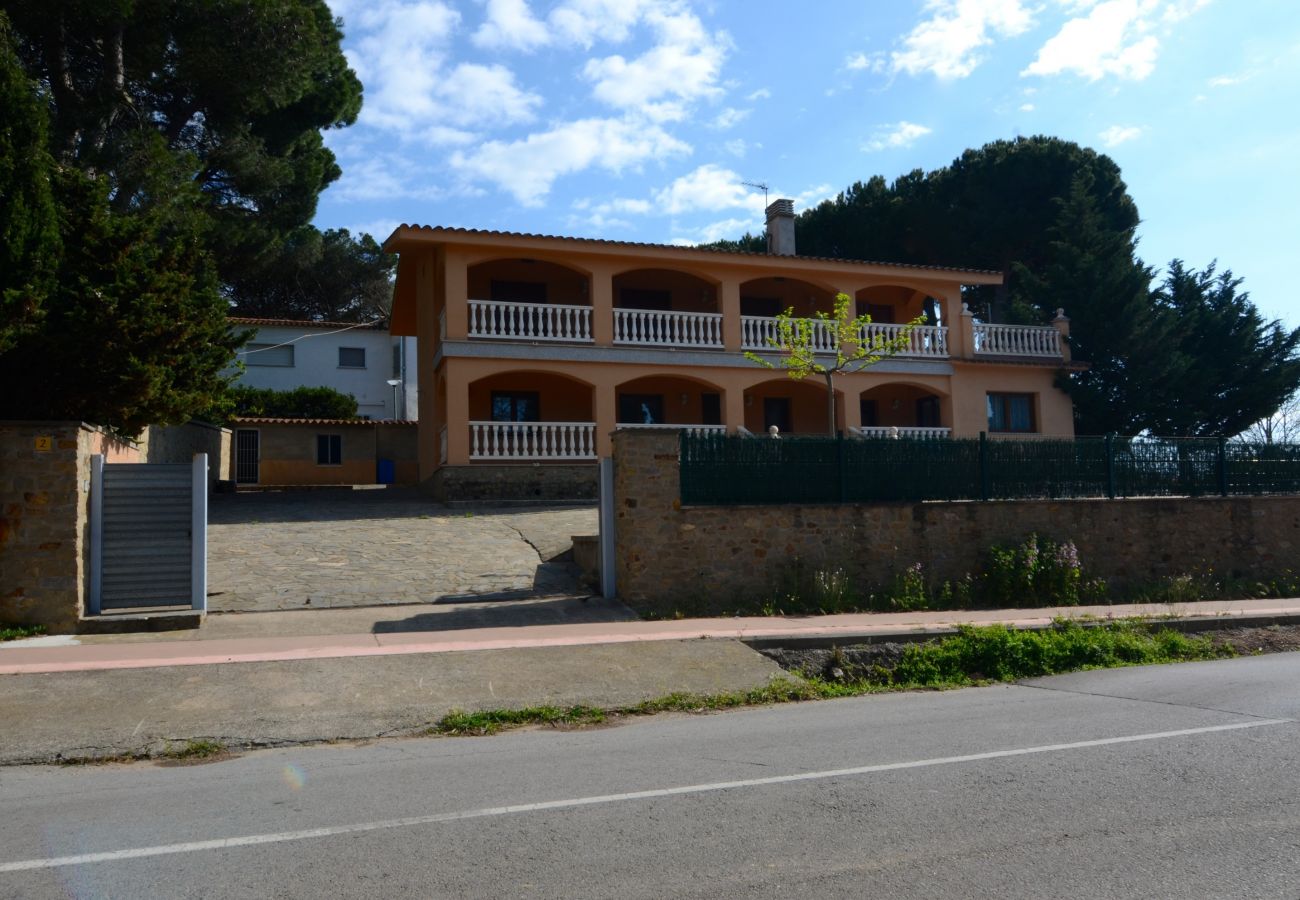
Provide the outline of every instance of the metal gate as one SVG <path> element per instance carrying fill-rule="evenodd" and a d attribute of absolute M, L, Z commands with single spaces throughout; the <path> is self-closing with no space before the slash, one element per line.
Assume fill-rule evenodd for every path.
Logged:
<path fill-rule="evenodd" d="M 260 476 L 259 466 L 260 458 L 260 434 L 257 430 L 247 429 L 238 429 L 236 433 L 236 483 L 258 484 Z"/>
<path fill-rule="evenodd" d="M 186 606 L 199 611 L 206 610 L 207 454 L 196 454 L 192 464 L 106 464 L 100 454 L 92 457 L 91 536 L 91 587 L 87 611 L 90 615 L 106 611 L 167 606 Z"/>

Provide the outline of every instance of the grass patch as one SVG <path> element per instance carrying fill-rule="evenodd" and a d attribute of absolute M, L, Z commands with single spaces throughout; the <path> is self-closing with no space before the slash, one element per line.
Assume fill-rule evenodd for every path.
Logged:
<path fill-rule="evenodd" d="M 45 626 L 41 625 L 25 626 L 6 626 L 0 627 L 0 642 L 16 640 L 39 636 L 44 634 L 46 630 Z"/>
<path fill-rule="evenodd" d="M 449 713 L 427 730 L 429 734 L 460 736 L 486 735 L 524 726 L 580 727 L 666 712 L 702 713 L 734 708 L 855 696 L 890 691 L 957 688 L 1090 669 L 1216 659 L 1235 655 L 1233 648 L 1134 619 L 1087 626 L 1074 620 L 1059 620 L 1049 629 L 1020 631 L 1001 626 L 962 626 L 956 635 L 906 646 L 894 666 L 854 670 L 847 667 L 842 678 L 779 678 L 753 690 L 707 694 L 675 693 L 632 705 L 606 708 L 546 706 Z"/>
<path fill-rule="evenodd" d="M 203 739 L 193 739 L 178 747 L 168 746 L 163 752 L 159 754 L 159 758 L 180 761 L 206 759 L 226 753 L 226 747 L 219 742 Z"/>

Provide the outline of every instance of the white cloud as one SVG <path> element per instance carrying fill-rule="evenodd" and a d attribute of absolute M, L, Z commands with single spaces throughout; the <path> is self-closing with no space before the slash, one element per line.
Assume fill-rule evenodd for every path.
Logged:
<path fill-rule="evenodd" d="M 723 33 L 710 34 L 696 16 L 688 12 L 667 12 L 661 9 L 650 9 L 644 19 L 655 33 L 656 43 L 643 54 L 630 60 L 620 55 L 589 59 L 583 69 L 583 74 L 593 85 L 593 97 L 621 110 L 634 110 L 659 121 L 678 119 L 684 116 L 683 103 L 702 98 L 722 95 L 717 82 L 730 40 Z"/>
<path fill-rule="evenodd" d="M 345 227 L 354 237 L 364 233 L 370 234 L 375 240 L 381 243 L 402 223 L 393 219 L 380 219 L 367 222 L 355 223 Z"/>
<path fill-rule="evenodd" d="M 872 152 L 890 149 L 899 149 L 908 147 L 915 143 L 919 138 L 932 133 L 932 128 L 903 120 L 895 124 L 881 126 L 862 147 L 863 151 Z"/>
<path fill-rule="evenodd" d="M 1024 103 L 1019 107 L 1019 111 L 1026 112 L 1030 112 L 1034 111 L 1036 107 L 1033 103 Z"/>
<path fill-rule="evenodd" d="M 691 147 L 656 125 L 641 120 L 589 118 L 560 124 L 547 131 L 535 133 L 522 140 L 487 142 L 470 152 L 457 151 L 451 158 L 451 165 L 464 175 L 489 181 L 510 192 L 524 205 L 538 205 L 559 176 L 595 166 L 615 173 L 652 161 L 690 153 Z"/>
<path fill-rule="evenodd" d="M 993 42 L 995 37 L 1014 37 L 1027 31 L 1033 24 L 1032 10 L 1021 0 L 927 0 L 925 7 L 931 16 L 917 25 L 902 39 L 902 48 L 890 54 L 891 71 L 917 75 L 929 72 L 944 81 L 968 76 L 984 60 L 980 50 Z"/>
<path fill-rule="evenodd" d="M 752 113 L 752 109 L 739 109 L 731 107 L 727 107 L 722 110 L 714 119 L 710 125 L 717 130 L 725 130 L 730 128 L 742 121 Z"/>
<path fill-rule="evenodd" d="M 1160 46 L 1160 38 L 1154 33 L 1161 24 L 1167 28 L 1181 21 L 1208 4 L 1209 0 L 1105 0 L 1105 2 L 1081 4 L 1076 7 L 1077 12 L 1084 13 L 1068 20 L 1039 50 L 1034 61 L 1020 74 L 1046 76 L 1073 73 L 1094 82 L 1108 76 L 1137 81 L 1145 79 L 1154 70 Z"/>
<path fill-rule="evenodd" d="M 698 228 L 690 229 L 690 236 L 676 236 L 669 243 L 680 246 L 692 246 L 704 243 L 711 243 L 724 238 L 736 238 L 746 232 L 752 233 L 762 230 L 761 223 L 752 218 L 729 218 L 707 224 Z"/>
<path fill-rule="evenodd" d="M 740 138 L 736 138 L 725 142 L 723 146 L 727 153 L 738 158 L 743 158 L 746 154 L 749 146 L 745 140 Z"/>
<path fill-rule="evenodd" d="M 766 88 L 760 88 L 746 96 L 747 100 L 752 102 L 761 99 L 769 99 L 772 95 L 770 90 Z"/>
<path fill-rule="evenodd" d="M 550 42 L 550 35 L 545 24 L 534 17 L 525 0 L 486 0 L 487 18 L 471 38 L 477 46 L 489 49 L 507 49 L 530 50 Z"/>
<path fill-rule="evenodd" d="M 672 216 L 699 210 L 715 211 L 724 209 L 743 208 L 761 212 L 763 205 L 763 194 L 743 185 L 741 176 L 732 171 L 713 164 L 705 164 L 691 172 L 674 180 L 670 185 L 655 192 L 654 199 L 658 208 Z"/>
<path fill-rule="evenodd" d="M 513 72 L 504 66 L 463 63 L 449 67 L 450 45 L 461 16 L 443 2 L 389 2 L 359 9 L 349 23 L 360 35 L 347 57 L 367 89 L 360 122 L 410 139 L 431 140 L 438 144 L 463 143 L 474 137 L 464 129 L 480 126 L 529 122 L 543 98 L 517 86 Z"/>
<path fill-rule="evenodd" d="M 617 43 L 627 39 L 633 27 L 648 9 L 660 4 L 653 0 L 565 0 L 548 17 L 553 30 L 567 40 L 588 48 L 598 39 Z"/>
<path fill-rule="evenodd" d="M 1242 83 L 1254 77 L 1256 72 L 1251 71 L 1230 75 L 1217 76 L 1209 79 L 1207 83 L 1211 87 L 1221 87 L 1234 86 Z"/>
<path fill-rule="evenodd" d="M 1113 125 L 1099 134 L 1100 139 L 1106 147 L 1115 147 L 1141 136 L 1143 129 L 1137 126 L 1127 126 Z"/>

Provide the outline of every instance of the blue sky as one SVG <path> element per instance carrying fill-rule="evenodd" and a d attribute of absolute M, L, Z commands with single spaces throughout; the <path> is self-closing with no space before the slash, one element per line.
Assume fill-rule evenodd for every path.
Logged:
<path fill-rule="evenodd" d="M 966 148 L 1017 135 L 1050 134 L 1093 147 L 1117 160 L 1142 216 L 1140 254 L 1158 267 L 1177 255 L 1198 269 L 1216 258 L 1240 276 L 1263 313 L 1300 327 L 1300 288 L 1293 269 L 1300 237 L 1300 5 L 1294 0 L 817 0 L 810 2 L 694 2 L 687 0 L 329 0 L 344 25 L 346 51 L 367 92 L 359 124 L 327 135 L 345 173 L 321 198 L 317 225 L 369 231 L 382 239 L 400 222 L 667 242 L 697 242 L 762 230 L 763 194 L 742 182 L 767 182 L 771 198 L 792 197 L 801 210 L 859 180 L 945 166 Z"/>

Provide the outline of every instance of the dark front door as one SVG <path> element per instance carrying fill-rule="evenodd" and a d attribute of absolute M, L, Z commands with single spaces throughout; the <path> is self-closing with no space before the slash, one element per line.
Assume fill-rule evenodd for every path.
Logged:
<path fill-rule="evenodd" d="M 259 480 L 259 461 L 260 455 L 259 434 L 258 430 L 240 429 L 236 431 L 236 483 L 256 484 Z"/>
<path fill-rule="evenodd" d="M 711 425 L 722 425 L 721 395 L 716 393 L 701 393 L 701 402 L 702 424 Z"/>
<path fill-rule="evenodd" d="M 768 430 L 775 424 L 781 433 L 789 433 L 793 431 L 791 411 L 791 398 L 768 397 L 763 400 L 764 420 L 764 431 Z"/>

